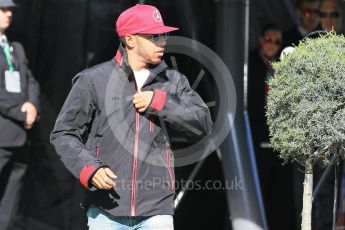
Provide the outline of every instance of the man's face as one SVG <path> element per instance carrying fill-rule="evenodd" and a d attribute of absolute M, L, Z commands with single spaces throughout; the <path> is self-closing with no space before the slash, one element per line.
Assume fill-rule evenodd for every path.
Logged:
<path fill-rule="evenodd" d="M 336 32 L 340 33 L 341 31 L 341 20 L 342 22 L 341 16 L 341 12 L 340 7 L 335 0 L 328 0 L 323 2 L 320 6 L 320 19 L 321 27 L 325 30 L 330 32 L 333 28 Z"/>
<path fill-rule="evenodd" d="M 0 32 L 4 32 L 10 25 L 12 21 L 12 9 L 10 8 L 0 8 Z"/>
<path fill-rule="evenodd" d="M 280 31 L 275 29 L 270 29 L 265 32 L 264 36 L 260 38 L 261 51 L 262 51 L 265 56 L 270 58 L 277 54 L 281 46 L 282 39 L 282 35 Z"/>
<path fill-rule="evenodd" d="M 308 32 L 311 32 L 318 26 L 319 22 L 319 3 L 317 2 L 310 2 L 306 1 L 304 2 L 303 2 L 300 8 L 300 9 L 297 10 L 298 15 L 300 19 L 301 26 Z"/>
<path fill-rule="evenodd" d="M 136 40 L 136 45 L 134 48 L 136 53 L 139 60 L 147 64 L 151 64 L 155 65 L 160 63 L 163 57 L 164 53 L 164 48 L 166 44 L 166 42 L 162 35 L 154 35 L 141 34 L 135 36 Z"/>

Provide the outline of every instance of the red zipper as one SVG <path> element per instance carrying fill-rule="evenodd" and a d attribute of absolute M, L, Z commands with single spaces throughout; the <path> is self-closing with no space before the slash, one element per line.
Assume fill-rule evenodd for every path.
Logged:
<path fill-rule="evenodd" d="M 152 134 L 154 131 L 154 129 L 155 127 L 153 122 L 154 118 L 151 114 L 149 117 L 149 122 L 150 120 L 149 125 L 149 130 Z"/>
<path fill-rule="evenodd" d="M 139 135 L 140 121 L 140 116 L 138 112 L 136 112 L 136 119 L 135 134 L 134 151 L 134 155 L 132 171 L 132 182 L 131 201 L 131 216 L 135 216 L 135 209 L 136 191 L 136 186 L 137 172 L 138 154 Z"/>
<path fill-rule="evenodd" d="M 172 190 L 175 190 L 175 185 L 174 181 L 173 174 L 171 166 L 170 157 L 170 149 L 168 148 L 167 147 L 166 152 L 167 165 L 170 178 L 170 181 Z"/>

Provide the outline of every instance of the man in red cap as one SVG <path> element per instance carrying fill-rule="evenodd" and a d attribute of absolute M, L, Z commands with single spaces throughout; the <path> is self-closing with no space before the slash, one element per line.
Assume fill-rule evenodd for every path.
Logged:
<path fill-rule="evenodd" d="M 33 77 L 28 67 L 24 49 L 20 43 L 9 41 L 5 33 L 12 21 L 13 9 L 17 5 L 11 0 L 0 0 L 0 131 L 0 226 L 0 230 L 13 229 L 12 225 L 16 217 L 24 177 L 27 169 L 27 131 L 33 127 L 37 119 L 37 115 L 39 106 L 39 85 Z"/>
<path fill-rule="evenodd" d="M 165 26 L 160 13 L 155 7 L 148 5 L 136 5 L 123 12 L 119 17 L 116 24 L 119 37 L 121 42 L 120 47 L 114 59 L 81 72 L 73 80 L 74 84 L 63 106 L 51 135 L 51 141 L 66 167 L 77 177 L 86 189 L 86 199 L 84 204 L 87 208 L 88 222 L 90 230 L 103 229 L 173 229 L 173 202 L 175 186 L 173 164 L 174 166 L 174 156 L 171 150 L 167 126 L 184 133 L 200 138 L 210 133 L 212 122 L 208 108 L 197 93 L 190 88 L 187 78 L 176 70 L 171 69 L 162 61 L 168 33 L 178 28 Z"/>

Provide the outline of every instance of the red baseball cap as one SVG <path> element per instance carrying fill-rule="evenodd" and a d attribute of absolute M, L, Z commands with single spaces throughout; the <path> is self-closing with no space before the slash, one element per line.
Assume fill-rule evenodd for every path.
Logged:
<path fill-rule="evenodd" d="M 160 13 L 156 7 L 149 5 L 144 5 L 138 4 L 121 13 L 117 20 L 116 24 L 118 36 L 121 37 L 125 36 L 127 34 L 135 34 L 139 33 L 144 34 L 159 34 L 176 30 L 178 30 L 178 28 L 166 26 L 164 25 L 162 17 Z"/>

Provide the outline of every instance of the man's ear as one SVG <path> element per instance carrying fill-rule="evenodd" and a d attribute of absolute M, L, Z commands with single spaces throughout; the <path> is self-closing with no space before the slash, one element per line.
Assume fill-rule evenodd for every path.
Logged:
<path fill-rule="evenodd" d="M 125 35 L 124 38 L 125 41 L 127 46 L 130 48 L 133 48 L 135 44 L 135 40 L 134 36 L 136 35 L 127 34 L 129 35 Z"/>

